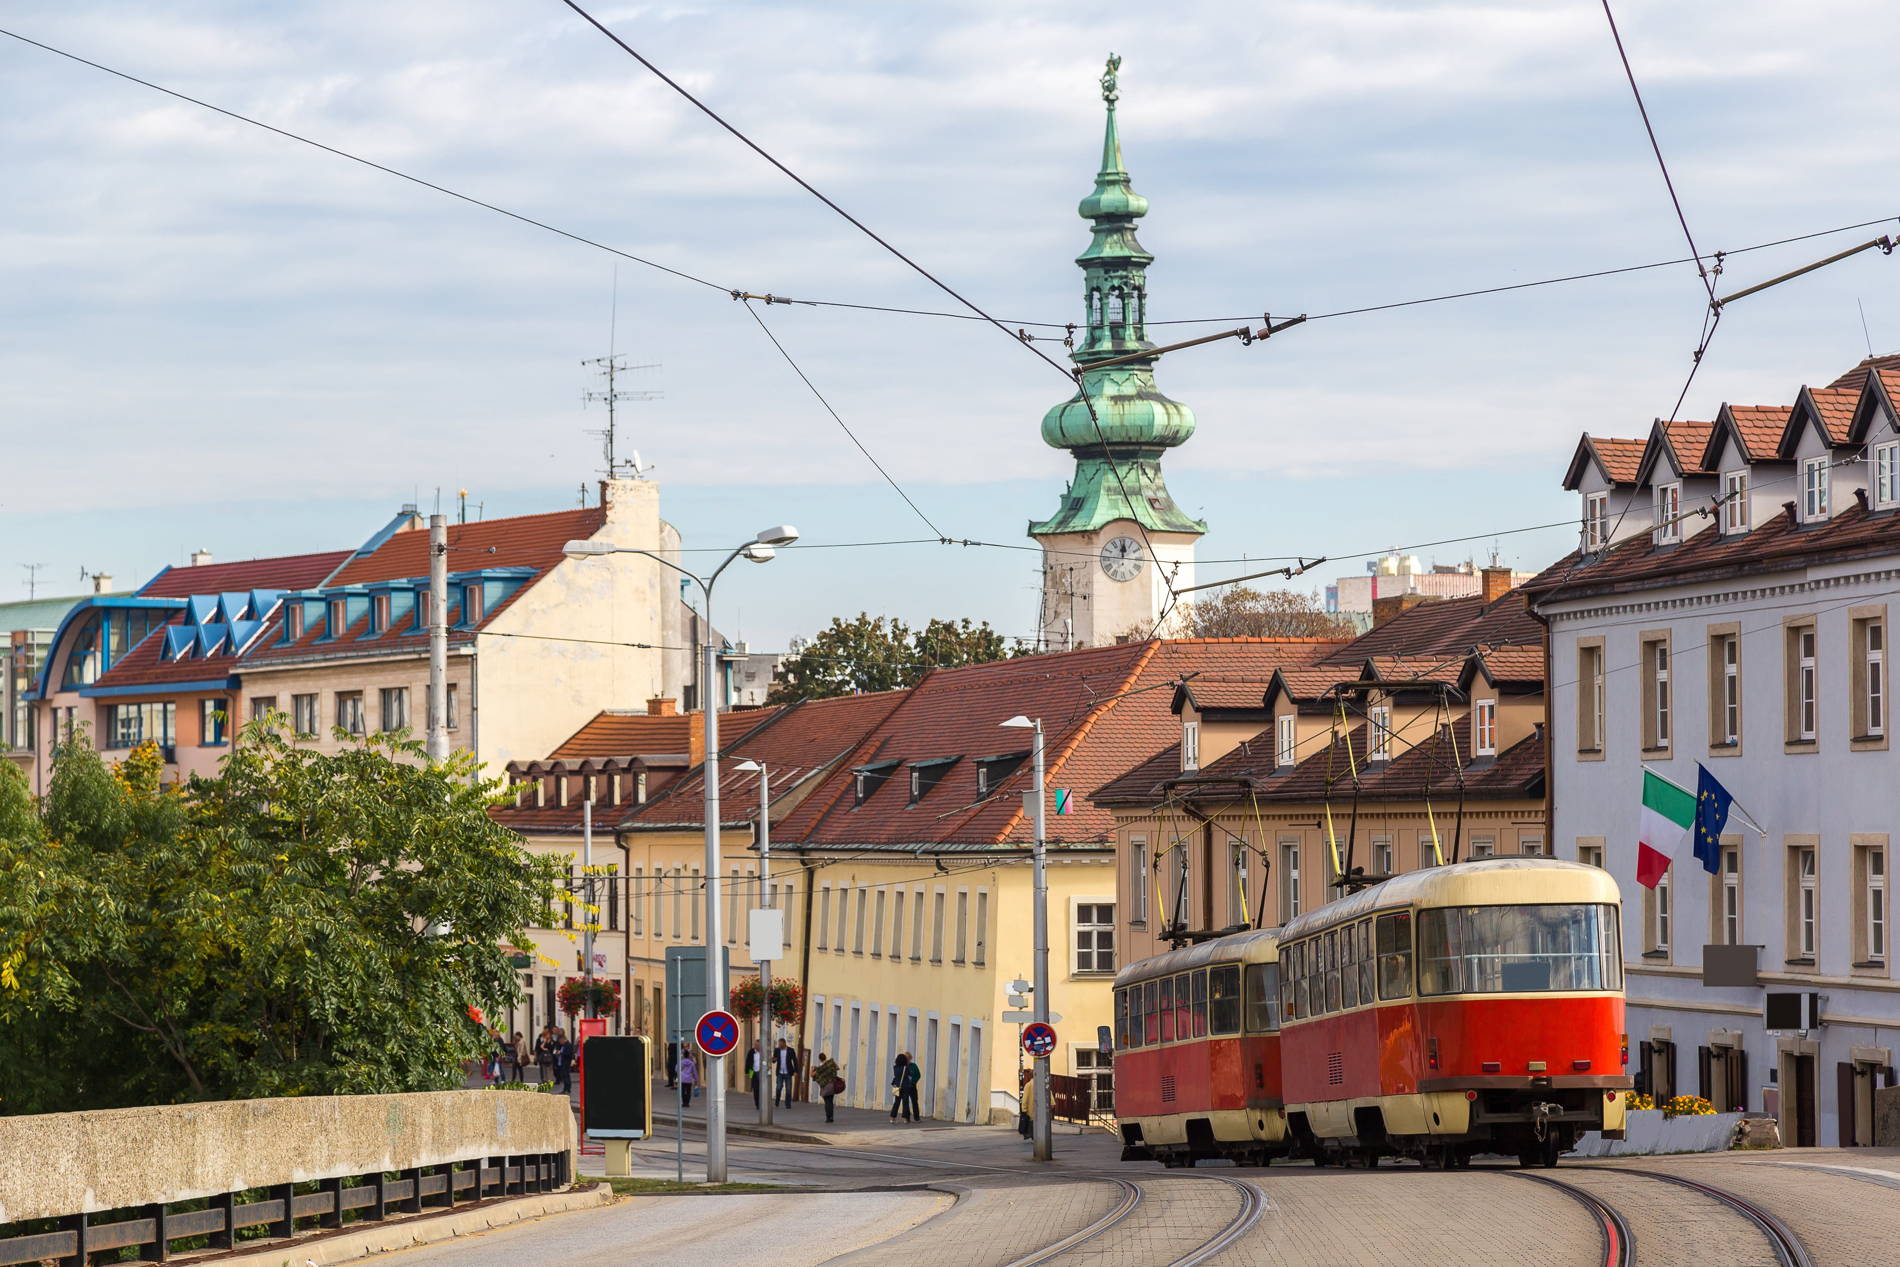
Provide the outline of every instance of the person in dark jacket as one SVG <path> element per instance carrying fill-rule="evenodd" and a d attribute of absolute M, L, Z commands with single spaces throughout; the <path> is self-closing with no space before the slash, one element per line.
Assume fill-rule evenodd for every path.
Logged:
<path fill-rule="evenodd" d="M 899 1105 L 907 1122 L 917 1123 L 921 1117 L 919 1106 L 918 1088 L 922 1077 L 921 1066 L 908 1052 L 904 1056 L 905 1063 L 901 1079 L 901 1086 L 899 1092 Z"/>
<path fill-rule="evenodd" d="M 907 1055 L 901 1052 L 894 1058 L 890 1083 L 893 1093 L 893 1100 L 890 1112 L 890 1120 L 896 1122 L 903 1100 L 904 1075 L 909 1062 Z"/>
<path fill-rule="evenodd" d="M 557 1033 L 554 1049 L 554 1072 L 563 1094 L 571 1094 L 572 1086 L 572 1073 L 575 1048 L 565 1031 Z"/>

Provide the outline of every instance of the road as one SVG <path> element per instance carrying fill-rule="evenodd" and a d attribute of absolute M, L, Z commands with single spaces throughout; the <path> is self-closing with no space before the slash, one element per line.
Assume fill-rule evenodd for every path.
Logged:
<path fill-rule="evenodd" d="M 406 1267 L 514 1267 L 527 1261 L 590 1265 L 698 1260 L 769 1261 L 776 1267 L 1083 1267 L 1276 1267 L 1286 1265 L 1524 1264 L 1528 1267 L 1805 1264 L 1821 1267 L 1900 1267 L 1900 1150 L 1803 1150 L 1574 1162 L 1525 1173 L 1501 1162 L 1446 1172 L 1393 1163 L 1371 1171 L 1296 1164 L 1176 1170 L 1118 1160 L 1116 1142 L 1103 1135 L 1064 1138 L 1056 1162 L 1038 1167 L 1008 1130 L 955 1129 L 878 1132 L 828 1147 L 732 1138 L 731 1177 L 816 1189 L 794 1193 L 635 1197 L 603 1210 L 565 1215 L 402 1254 Z M 672 1175 L 671 1145 L 658 1142 L 635 1154 L 641 1174 Z M 687 1173 L 704 1164 L 699 1144 L 687 1139 Z"/>

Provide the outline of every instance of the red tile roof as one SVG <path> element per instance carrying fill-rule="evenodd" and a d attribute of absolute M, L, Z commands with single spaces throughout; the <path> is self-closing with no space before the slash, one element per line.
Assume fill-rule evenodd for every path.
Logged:
<path fill-rule="evenodd" d="M 1327 659 L 1325 663 L 1355 663 L 1372 656 L 1385 655 L 1459 657 L 1481 646 L 1542 646 L 1544 628 L 1529 611 L 1522 590 L 1513 590 L 1488 603 L 1478 596 L 1433 601 L 1417 605 L 1369 631 Z"/>
<path fill-rule="evenodd" d="M 161 658 L 165 637 L 162 626 L 154 629 L 93 683 L 94 689 L 149 685 L 159 694 L 166 687 L 182 683 L 212 681 L 226 678 L 238 672 L 239 660 L 227 642 L 212 656 L 193 655 L 183 660 L 165 660 Z M 185 623 L 181 613 L 165 623 L 172 626 Z"/>
<path fill-rule="evenodd" d="M 138 591 L 136 596 L 179 598 L 254 590 L 293 590 L 311 588 L 319 584 L 350 556 L 346 550 L 209 564 L 193 567 L 168 567 Z"/>
<path fill-rule="evenodd" d="M 1260 641 L 1247 674 L 1237 676 L 1213 671 L 1198 673 L 1183 685 L 1180 692 L 1200 710 L 1258 710 L 1264 708 L 1264 696 L 1273 668 L 1297 668 L 1310 665 L 1348 645 L 1349 639 L 1287 638 Z"/>
<path fill-rule="evenodd" d="M 1900 369 L 1900 354 L 1885 354 L 1864 359 L 1855 366 L 1827 385 L 1828 389 L 1850 389 L 1857 395 L 1865 385 L 1871 372 Z M 1883 381 L 1887 381 L 1883 373 Z"/>
<path fill-rule="evenodd" d="M 1749 462 L 1774 461 L 1793 407 L 1786 405 L 1731 405 L 1724 405 L 1724 411 L 1733 425 L 1734 433 L 1740 441 L 1744 456 Z M 1705 453 L 1705 459 L 1714 460 L 1714 453 Z"/>
<path fill-rule="evenodd" d="M 1179 730 L 1168 686 L 1190 673 L 1229 678 L 1256 677 L 1263 687 L 1273 668 L 1289 654 L 1285 642 L 1254 639 L 1188 639 L 1131 643 L 936 671 L 928 675 L 774 833 L 791 847 L 912 849 L 920 852 L 1024 847 L 1028 835 L 1019 794 L 1031 779 L 1026 762 L 978 800 L 976 768 L 981 758 L 1019 755 L 1031 746 L 1028 732 L 1000 728 L 1000 722 L 1018 713 L 1044 721 L 1049 786 L 1074 791 L 1070 814 L 1048 816 L 1048 837 L 1059 846 L 1097 848 L 1112 837 L 1113 817 L 1087 801 L 1086 792 L 1150 753 L 1158 740 Z M 907 763 L 955 758 L 927 794 L 911 805 Z M 892 773 L 859 805 L 855 804 L 853 769 L 888 761 Z"/>
<path fill-rule="evenodd" d="M 1704 465 L 1705 450 L 1716 425 L 1714 422 L 1680 420 L 1662 423 L 1662 430 L 1675 457 L 1677 465 L 1684 475 L 1709 474 Z"/>
<path fill-rule="evenodd" d="M 1810 395 L 1830 442 L 1837 445 L 1848 443 L 1849 434 L 1861 392 L 1857 390 L 1825 388 L 1810 390 Z"/>
<path fill-rule="evenodd" d="M 698 712 L 665 715 L 603 710 L 552 751 L 549 760 L 577 760 L 590 757 L 624 757 L 650 753 L 699 753 L 698 737 L 704 724 Z M 747 724 L 736 720 L 744 714 L 721 715 L 721 727 Z"/>
<path fill-rule="evenodd" d="M 1634 536 L 1589 559 L 1580 561 L 1575 552 L 1554 564 L 1521 588 L 1535 601 L 1600 592 L 1628 585 L 1708 579 L 1779 571 L 1824 560 L 1852 558 L 1900 551 L 1900 516 L 1890 512 L 1875 513 L 1856 503 L 1821 525 L 1796 524 L 1790 506 L 1750 532 L 1730 534 L 1704 530 L 1676 546 L 1657 547 L 1646 533 Z"/>
<path fill-rule="evenodd" d="M 1601 437 L 1587 437 L 1607 478 L 1618 483 L 1633 483 L 1646 446 L 1645 440 Z"/>

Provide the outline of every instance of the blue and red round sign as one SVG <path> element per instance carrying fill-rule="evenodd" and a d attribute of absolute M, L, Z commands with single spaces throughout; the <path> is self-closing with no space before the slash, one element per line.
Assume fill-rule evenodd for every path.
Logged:
<path fill-rule="evenodd" d="M 733 1015 L 723 1010 L 714 1010 L 703 1015 L 697 1023 L 695 1034 L 697 1044 L 704 1053 L 711 1056 L 723 1056 L 731 1052 L 739 1043 L 739 1023 Z"/>
<path fill-rule="evenodd" d="M 1024 1050 L 1033 1057 L 1041 1058 L 1050 1055 L 1057 1045 L 1057 1037 L 1055 1029 L 1051 1025 L 1041 1022 L 1033 1022 L 1024 1027 L 1021 1040 Z"/>

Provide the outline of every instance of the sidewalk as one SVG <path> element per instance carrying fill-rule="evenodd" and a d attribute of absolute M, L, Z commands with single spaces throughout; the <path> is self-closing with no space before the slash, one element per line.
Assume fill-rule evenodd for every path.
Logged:
<path fill-rule="evenodd" d="M 936 1142 L 949 1142 L 968 1137 L 1000 1137 L 1010 1133 L 1009 1128 L 926 1119 L 915 1124 L 892 1120 L 886 1111 L 836 1105 L 834 1122 L 825 1121 L 822 1101 L 794 1102 L 789 1109 L 781 1105 L 774 1110 L 772 1125 L 763 1125 L 749 1091 L 729 1091 L 726 1096 L 726 1121 L 728 1133 L 802 1143 L 861 1146 L 884 1139 L 894 1140 L 924 1134 Z M 652 1095 L 655 1136 L 672 1134 L 679 1111 L 679 1091 L 667 1088 L 663 1079 L 655 1079 Z M 687 1128 L 705 1127 L 706 1097 L 696 1093 L 692 1105 L 684 1112 Z"/>

